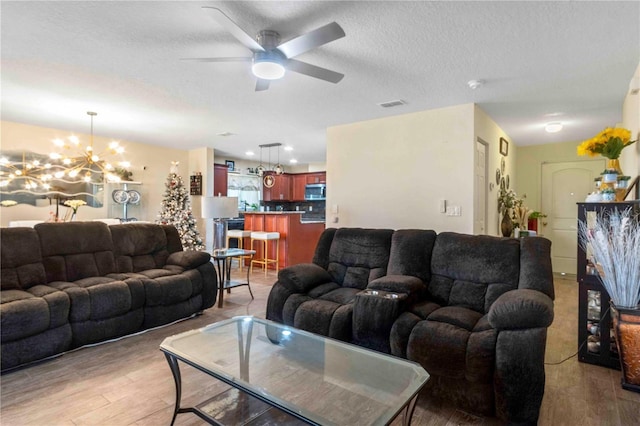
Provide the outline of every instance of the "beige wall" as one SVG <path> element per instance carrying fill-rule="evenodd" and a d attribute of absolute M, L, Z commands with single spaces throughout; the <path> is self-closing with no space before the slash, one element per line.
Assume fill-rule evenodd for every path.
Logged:
<path fill-rule="evenodd" d="M 327 226 L 349 227 L 402 228 L 418 228 L 473 233 L 473 186 L 468 183 L 473 182 L 474 146 L 474 104 L 457 106 L 343 125 L 329 128 L 327 132 Z M 446 199 L 449 204 L 460 206 L 462 215 L 457 217 L 439 213 L 439 199 Z M 331 213 L 337 206 L 338 214 Z M 338 223 L 333 222 L 334 217 L 339 219 Z"/>
<path fill-rule="evenodd" d="M 184 181 L 185 185 L 189 185 L 189 156 L 187 151 L 153 146 L 122 140 L 121 144 L 126 148 L 126 158 L 132 163 L 133 179 L 143 184 L 135 187 L 142 194 L 142 203 L 139 210 L 135 210 L 135 216 L 140 220 L 155 221 L 164 195 L 166 181 L 172 161 L 180 161 L 179 171 Z M 46 154 L 52 151 L 52 140 L 56 138 L 67 138 L 71 132 L 56 129 L 27 125 L 13 122 L 1 121 L 1 130 L 0 151 L 26 149 L 34 152 Z M 50 210 L 49 206 L 37 207 L 25 205 L 0 208 L 0 226 L 7 226 L 10 220 L 46 220 Z M 122 216 L 122 211 L 118 208 L 114 208 L 111 199 L 111 193 L 113 189 L 108 186 L 105 192 L 105 207 L 101 208 L 81 207 L 78 213 L 79 220 Z M 105 147 L 112 139 L 94 136 L 94 148 Z M 82 141 L 88 141 L 91 135 L 75 133 Z"/>
<path fill-rule="evenodd" d="M 475 128 L 475 140 L 479 139 L 488 144 L 487 151 L 488 164 L 487 169 L 488 178 L 486 192 L 487 190 L 487 201 L 486 234 L 491 235 L 500 235 L 499 228 L 500 219 L 497 207 L 497 201 L 499 193 L 499 186 L 496 181 L 496 170 L 500 168 L 503 157 L 505 161 L 505 175 L 508 175 L 510 183 L 509 188 L 517 191 L 516 161 L 519 153 L 519 148 L 512 142 L 510 137 L 479 107 L 475 106 L 474 124 Z M 508 143 L 508 155 L 504 158 L 500 153 L 500 138 L 505 138 Z M 473 233 L 481 233 L 476 228 Z"/>

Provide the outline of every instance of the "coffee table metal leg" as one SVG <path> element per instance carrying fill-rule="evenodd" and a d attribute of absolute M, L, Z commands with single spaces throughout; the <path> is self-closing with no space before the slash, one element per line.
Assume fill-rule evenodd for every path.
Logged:
<path fill-rule="evenodd" d="M 165 356 L 169 364 L 174 380 L 176 388 L 176 398 L 174 412 L 170 425 L 174 426 L 173 425 L 180 410 L 181 392 L 181 377 L 177 358 L 173 357 L 165 352 Z"/>
<path fill-rule="evenodd" d="M 254 298 L 250 285 L 250 279 L 249 268 L 247 268 L 247 285 L 252 299 L 254 299 Z M 253 254 L 251 254 L 250 257 L 250 265 L 253 258 Z M 243 258 L 240 259 L 243 260 Z"/>
<path fill-rule="evenodd" d="M 409 403 L 403 412 L 403 426 L 410 426 L 412 417 L 414 412 L 416 403 L 418 398 L 418 394 L 415 395 Z"/>

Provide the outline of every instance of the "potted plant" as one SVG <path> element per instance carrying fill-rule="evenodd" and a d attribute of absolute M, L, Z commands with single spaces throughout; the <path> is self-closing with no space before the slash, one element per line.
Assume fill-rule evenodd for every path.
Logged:
<path fill-rule="evenodd" d="M 615 201 L 615 191 L 613 188 L 607 187 L 601 190 L 602 197 L 602 201 L 607 202 Z"/>
<path fill-rule="evenodd" d="M 617 181 L 617 179 L 618 173 L 616 169 L 611 168 L 607 168 L 601 173 L 602 177 L 602 182 L 605 183 L 612 183 Z"/>
<path fill-rule="evenodd" d="M 615 210 L 607 216 L 598 215 L 591 227 L 583 222 L 579 222 L 579 242 L 595 266 L 600 280 L 611 299 L 611 313 L 623 376 L 622 387 L 640 393 L 640 217 L 633 214 L 631 208 L 622 212 Z"/>

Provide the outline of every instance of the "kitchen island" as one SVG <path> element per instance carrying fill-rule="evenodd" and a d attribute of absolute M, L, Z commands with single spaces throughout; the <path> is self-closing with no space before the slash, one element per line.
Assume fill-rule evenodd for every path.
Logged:
<path fill-rule="evenodd" d="M 273 212 L 244 212 L 244 229 L 251 231 L 280 232 L 279 253 L 279 269 L 301 263 L 308 263 L 312 260 L 318 240 L 325 227 L 325 221 L 302 221 L 303 211 L 277 211 Z M 260 245 L 256 243 L 254 248 L 257 252 L 253 259 L 260 259 L 263 255 Z M 272 253 L 275 248 L 275 242 L 270 242 L 269 257 L 273 257 Z M 250 240 L 245 242 L 245 248 L 249 246 Z M 276 267 L 271 264 L 271 268 Z"/>

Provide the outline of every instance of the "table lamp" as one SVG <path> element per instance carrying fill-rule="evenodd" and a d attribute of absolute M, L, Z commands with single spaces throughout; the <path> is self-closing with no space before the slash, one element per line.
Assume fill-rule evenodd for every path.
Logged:
<path fill-rule="evenodd" d="M 201 206 L 202 208 L 202 218 L 214 219 L 214 234 L 213 251 L 219 251 L 224 250 L 226 246 L 227 219 L 238 216 L 238 197 L 219 197 L 203 197 Z"/>

